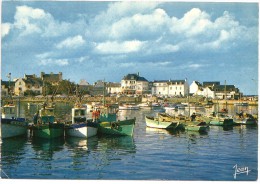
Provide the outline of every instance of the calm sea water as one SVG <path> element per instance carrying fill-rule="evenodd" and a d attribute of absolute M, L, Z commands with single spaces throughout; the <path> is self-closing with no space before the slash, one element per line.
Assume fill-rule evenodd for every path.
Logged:
<path fill-rule="evenodd" d="M 152 110 L 140 110 L 138 111 L 119 111 L 119 118 L 130 117 L 136 117 L 136 125 L 133 137 L 100 137 L 96 136 L 88 139 L 71 138 L 51 140 L 45 140 L 33 139 L 28 136 L 6 139 L 2 140 L 1 149 L 1 177 L 15 179 L 61 179 L 112 180 L 176 180 L 195 181 L 199 180 L 220 181 L 255 181 L 258 177 L 258 127 L 254 126 L 240 126 L 232 127 L 227 129 L 222 127 L 210 127 L 208 134 L 202 134 L 195 132 L 176 132 L 147 128 L 145 124 L 145 115 L 154 115 L 157 113 Z M 57 117 L 70 118 L 70 113 L 71 105 L 67 104 L 57 104 L 56 109 Z M 29 108 L 24 102 L 21 107 L 21 115 L 31 119 L 36 109 L 36 105 Z M 234 178 L 235 170 L 234 165 L 238 167 L 248 167 L 249 173 L 241 173 L 236 175 L 236 179 Z M 230 113 L 234 113 L 237 110 L 233 106 L 229 106 Z M 256 107 L 250 107 L 249 111 L 257 111 Z M 212 109 L 201 110 L 206 113 Z"/>

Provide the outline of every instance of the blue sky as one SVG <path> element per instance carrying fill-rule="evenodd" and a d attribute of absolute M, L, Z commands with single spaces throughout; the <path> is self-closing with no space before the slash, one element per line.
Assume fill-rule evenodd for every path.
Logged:
<path fill-rule="evenodd" d="M 23 77 L 24 74 L 35 74 L 39 76 L 41 71 L 48 73 L 52 72 L 56 73 L 63 72 L 63 78 L 78 83 L 82 78 L 92 83 L 98 80 L 105 80 L 111 82 L 120 82 L 124 75 L 138 72 L 149 81 L 187 78 L 190 84 L 193 80 L 201 81 L 220 81 L 223 85 L 225 80 L 239 88 L 245 94 L 257 94 L 258 68 L 258 3 L 241 3 L 235 2 L 231 3 L 159 2 L 73 2 L 29 1 L 25 2 L 5 1 L 2 4 L 2 24 L 1 28 L 2 44 L 2 58 L 1 71 L 3 80 L 7 80 L 6 74 L 12 72 L 12 78 Z"/>

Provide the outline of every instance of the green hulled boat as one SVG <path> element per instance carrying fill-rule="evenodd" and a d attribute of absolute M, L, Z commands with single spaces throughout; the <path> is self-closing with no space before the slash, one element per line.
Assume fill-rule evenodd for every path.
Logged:
<path fill-rule="evenodd" d="M 64 124 L 55 122 L 54 111 L 54 107 L 52 106 L 47 107 L 47 106 L 45 102 L 43 106 L 39 111 L 39 113 L 37 112 L 34 117 L 34 123 L 30 128 L 30 129 L 32 132 L 33 137 L 42 138 L 46 138 L 50 139 L 51 138 L 55 138 L 64 136 Z"/>
<path fill-rule="evenodd" d="M 136 119 L 134 117 L 133 119 L 117 120 L 118 105 L 104 105 L 106 106 L 99 107 L 95 109 L 92 113 L 93 121 L 97 121 L 98 123 L 98 133 L 101 134 L 118 135 L 122 135 L 133 136 L 133 135 L 135 124 Z"/>
<path fill-rule="evenodd" d="M 206 132 L 208 131 L 209 126 L 207 126 L 206 122 L 187 122 L 187 124 L 185 126 L 185 130 L 190 131 Z"/>
<path fill-rule="evenodd" d="M 210 120 L 209 125 L 218 126 L 230 126 L 234 125 L 233 119 L 231 118 L 225 117 L 227 118 L 215 118 L 211 119 L 211 122 Z"/>
<path fill-rule="evenodd" d="M 228 115 L 224 113 L 220 113 L 216 115 L 215 114 L 214 112 L 213 114 L 212 114 L 208 116 L 201 116 L 199 119 L 206 122 L 208 124 L 214 126 L 230 126 L 234 125 L 233 118 L 229 117 Z"/>
<path fill-rule="evenodd" d="M 100 122 L 98 128 L 98 132 L 103 134 L 118 135 L 122 135 L 133 136 L 134 128 L 136 119 L 135 118 L 133 119 L 128 119 L 120 121 L 110 122 Z"/>
<path fill-rule="evenodd" d="M 146 122 L 146 126 L 149 127 L 153 128 L 168 129 L 173 129 L 182 128 L 181 120 L 169 115 L 165 113 L 160 113 L 159 112 L 158 117 L 152 117 L 146 116 L 145 118 Z"/>

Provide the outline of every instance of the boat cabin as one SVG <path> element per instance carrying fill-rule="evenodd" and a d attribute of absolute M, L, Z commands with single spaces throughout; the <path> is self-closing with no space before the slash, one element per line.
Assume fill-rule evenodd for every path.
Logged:
<path fill-rule="evenodd" d="M 16 117 L 16 110 L 15 105 L 11 104 L 7 104 L 9 105 L 4 105 L 2 108 L 2 118 L 9 118 L 11 119 Z"/>
<path fill-rule="evenodd" d="M 54 108 L 52 107 L 44 107 L 46 108 L 41 108 L 39 111 L 39 116 L 41 119 L 43 124 L 44 123 L 53 123 L 55 118 L 54 117 Z"/>
<path fill-rule="evenodd" d="M 83 107 L 79 107 L 75 108 L 72 108 L 72 123 L 77 123 L 86 122 L 87 118 L 87 109 Z"/>
<path fill-rule="evenodd" d="M 118 106 L 112 105 L 108 105 L 103 108 L 100 109 L 99 108 L 100 112 L 99 118 L 100 122 L 112 122 L 117 120 L 117 118 Z"/>

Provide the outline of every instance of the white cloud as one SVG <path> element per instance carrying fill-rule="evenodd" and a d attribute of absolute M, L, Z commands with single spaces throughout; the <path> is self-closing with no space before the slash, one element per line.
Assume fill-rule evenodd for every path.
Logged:
<path fill-rule="evenodd" d="M 68 59 L 43 59 L 39 61 L 39 65 L 50 66 L 56 65 L 60 66 L 64 66 L 69 64 Z"/>
<path fill-rule="evenodd" d="M 98 43 L 96 46 L 96 50 L 100 53 L 105 54 L 116 54 L 129 53 L 136 52 L 141 50 L 145 43 L 137 40 L 131 40 L 133 41 L 117 42 L 116 41 L 110 42 L 110 41 L 102 43 Z"/>
<path fill-rule="evenodd" d="M 212 22 L 210 20 L 210 16 L 205 12 L 204 12 L 197 8 L 193 8 L 185 14 L 182 18 L 178 19 L 176 17 L 172 17 L 172 24 L 170 29 L 173 34 L 184 34 L 188 37 L 191 37 L 204 32 L 212 25 Z"/>
<path fill-rule="evenodd" d="M 1 36 L 2 38 L 9 34 L 11 28 L 11 24 L 9 23 L 3 23 L 1 26 Z"/>
<path fill-rule="evenodd" d="M 83 39 L 81 35 L 78 35 L 74 37 L 70 37 L 64 40 L 56 45 L 56 48 L 61 49 L 66 48 L 70 48 L 75 49 L 79 47 L 84 45 L 85 44 L 85 40 Z"/>
<path fill-rule="evenodd" d="M 46 23 L 52 19 L 52 16 L 49 14 L 44 12 L 44 10 L 40 9 L 34 9 L 30 7 L 26 6 L 19 6 L 16 8 L 16 12 L 14 18 L 15 19 L 14 26 L 17 30 L 18 29 L 22 30 L 22 35 L 26 35 L 34 33 L 40 33 L 43 31 L 41 27 L 45 25 L 40 25 Z"/>

